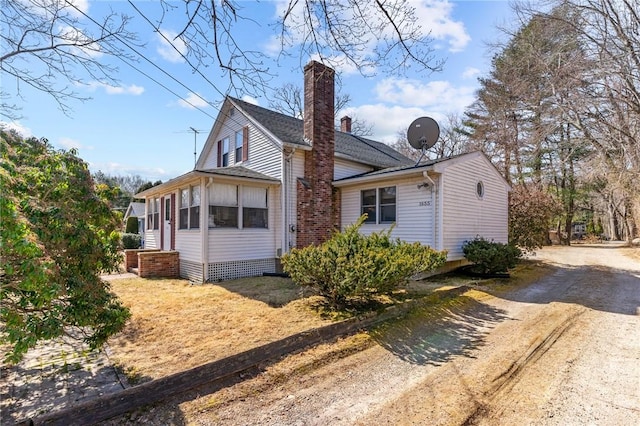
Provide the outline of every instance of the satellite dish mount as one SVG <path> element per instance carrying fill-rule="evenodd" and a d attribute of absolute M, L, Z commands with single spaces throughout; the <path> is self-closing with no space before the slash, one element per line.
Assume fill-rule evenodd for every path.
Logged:
<path fill-rule="evenodd" d="M 425 155 L 427 150 L 435 144 L 439 137 L 440 130 L 436 121 L 430 117 L 420 117 L 412 122 L 407 131 L 407 139 L 409 143 L 413 148 L 421 150 L 421 155 L 416 163 L 416 167 Z"/>

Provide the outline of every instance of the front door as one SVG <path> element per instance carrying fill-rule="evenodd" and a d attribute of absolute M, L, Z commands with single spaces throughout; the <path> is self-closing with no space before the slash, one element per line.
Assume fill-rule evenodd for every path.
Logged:
<path fill-rule="evenodd" d="M 172 225 L 173 221 L 172 220 L 171 197 L 167 196 L 164 200 L 164 220 L 163 227 L 164 225 L 163 234 L 163 241 L 162 248 L 165 250 L 169 250 L 171 249 Z"/>

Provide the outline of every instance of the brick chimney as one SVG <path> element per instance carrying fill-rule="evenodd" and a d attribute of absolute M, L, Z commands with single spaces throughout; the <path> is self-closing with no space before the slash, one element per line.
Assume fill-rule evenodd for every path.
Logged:
<path fill-rule="evenodd" d="M 341 131 L 347 133 L 351 133 L 351 127 L 352 121 L 351 117 L 347 116 L 345 116 L 341 118 Z"/>
<path fill-rule="evenodd" d="M 312 61 L 304 67 L 304 139 L 312 145 L 311 151 L 305 151 L 304 178 L 298 179 L 297 188 L 298 201 L 297 218 L 297 247 L 320 244 L 327 240 L 339 223 L 339 195 L 332 185 L 334 170 L 335 137 L 334 120 L 334 70 L 316 61 Z"/>

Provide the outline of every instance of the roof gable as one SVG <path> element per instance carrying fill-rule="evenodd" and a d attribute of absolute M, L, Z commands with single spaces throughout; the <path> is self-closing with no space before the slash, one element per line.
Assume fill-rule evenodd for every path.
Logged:
<path fill-rule="evenodd" d="M 412 161 L 384 143 L 335 130 L 335 152 L 337 156 L 357 162 L 379 168 L 390 167 L 408 164 Z M 312 146 L 304 139 L 303 120 L 261 107 L 232 97 L 227 97 L 229 101 L 244 113 L 251 118 L 283 144 L 308 148 Z"/>

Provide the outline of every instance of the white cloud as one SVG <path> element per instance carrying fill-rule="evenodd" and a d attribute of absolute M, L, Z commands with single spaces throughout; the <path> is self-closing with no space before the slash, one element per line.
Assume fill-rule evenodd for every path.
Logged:
<path fill-rule="evenodd" d="M 470 104 L 475 100 L 475 87 L 471 86 L 461 86 L 457 87 L 448 81 L 441 80 L 426 82 L 408 79 L 387 78 L 378 83 L 374 89 L 378 100 L 389 103 L 425 108 L 438 111 L 444 114 L 450 112 L 461 112 Z"/>
<path fill-rule="evenodd" d="M 255 98 L 247 95 L 245 95 L 240 98 L 244 101 L 254 105 L 260 105 L 259 101 Z"/>
<path fill-rule="evenodd" d="M 363 118 L 367 123 L 372 125 L 372 139 L 388 143 L 392 143 L 398 140 L 398 131 L 405 131 L 414 119 L 423 116 L 429 116 L 440 122 L 444 121 L 445 115 L 436 110 L 417 107 L 391 106 L 380 103 L 376 104 L 372 104 L 346 109 L 345 114 L 354 117 Z"/>
<path fill-rule="evenodd" d="M 71 47 L 76 53 L 78 55 L 83 54 L 90 58 L 99 58 L 103 56 L 100 44 L 95 42 L 92 42 L 93 38 L 88 36 L 78 29 L 70 26 L 60 26 L 56 37 L 65 43 L 71 43 L 75 46 Z"/>
<path fill-rule="evenodd" d="M 210 105 L 200 96 L 201 95 L 191 92 L 190 92 L 185 99 L 181 99 L 177 101 L 178 106 L 189 109 L 200 108 L 204 108 Z"/>
<path fill-rule="evenodd" d="M 463 71 L 462 76 L 462 78 L 467 79 L 471 79 L 476 77 L 480 74 L 480 70 L 478 68 L 472 67 L 468 67 Z"/>
<path fill-rule="evenodd" d="M 144 87 L 133 84 L 126 86 L 114 86 L 96 81 L 93 81 L 84 85 L 91 91 L 94 91 L 100 89 L 104 89 L 105 93 L 112 95 L 126 94 L 129 95 L 140 95 L 145 91 Z"/>
<path fill-rule="evenodd" d="M 451 16 L 453 5 L 450 0 L 424 0 L 417 4 L 412 3 L 416 10 L 416 15 L 420 24 L 426 32 L 430 32 L 430 36 L 437 40 L 448 41 L 450 52 L 458 52 L 464 49 L 471 39 L 466 30 L 463 22 L 454 20 Z"/>
<path fill-rule="evenodd" d="M 17 133 L 24 138 L 29 138 L 34 136 L 32 130 L 22 125 L 20 122 L 16 121 L 6 122 L 0 121 L 0 128 L 8 130 L 13 130 Z"/>
<path fill-rule="evenodd" d="M 145 179 L 154 180 L 161 180 L 165 181 L 178 175 L 179 173 L 175 171 L 168 171 L 162 168 L 156 167 L 140 167 L 140 165 L 131 165 L 112 162 L 106 163 L 89 163 L 90 169 L 94 172 L 101 171 L 108 175 L 117 175 L 121 176 L 132 175 L 138 175 Z"/>
<path fill-rule="evenodd" d="M 157 50 L 161 57 L 170 62 L 177 63 L 184 61 L 183 55 L 186 55 L 187 51 L 187 47 L 183 40 L 179 38 L 176 39 L 177 33 L 170 30 L 166 30 L 156 35 L 159 43 Z"/>
<path fill-rule="evenodd" d="M 80 142 L 70 138 L 62 137 L 54 144 L 59 147 L 67 150 L 71 149 L 75 149 L 79 150 L 80 149 L 92 150 L 95 148 L 92 146 L 85 145 Z"/>

